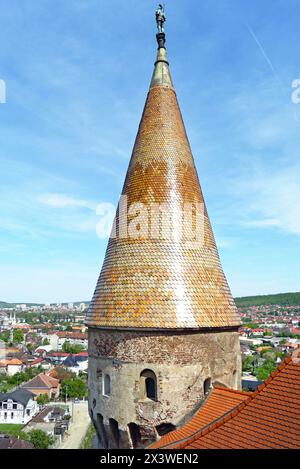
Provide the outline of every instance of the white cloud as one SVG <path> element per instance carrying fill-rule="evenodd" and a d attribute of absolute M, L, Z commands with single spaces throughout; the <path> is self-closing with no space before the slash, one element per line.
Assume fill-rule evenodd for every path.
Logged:
<path fill-rule="evenodd" d="M 94 210 L 96 206 L 96 204 L 88 200 L 78 199 L 60 194 L 43 194 L 38 197 L 38 201 L 44 204 L 55 208 L 74 207 L 85 207 Z"/>
<path fill-rule="evenodd" d="M 239 181 L 238 186 L 243 194 L 243 200 L 244 208 L 242 210 L 244 217 L 240 224 L 260 228 L 269 228 L 276 227 L 288 233 L 300 235 L 300 167 L 297 165 L 273 171 L 265 169 L 254 172 L 247 180 Z"/>

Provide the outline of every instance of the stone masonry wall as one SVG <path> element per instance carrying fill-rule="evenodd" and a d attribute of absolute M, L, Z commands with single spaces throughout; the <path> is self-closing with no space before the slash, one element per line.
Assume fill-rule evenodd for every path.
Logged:
<path fill-rule="evenodd" d="M 138 425 L 142 446 L 158 438 L 156 427 L 164 423 L 181 425 L 196 411 L 203 396 L 203 385 L 206 378 L 211 378 L 212 383 L 217 382 L 229 387 L 240 388 L 241 368 L 239 337 L 237 330 L 207 332 L 153 331 L 114 331 L 89 328 L 89 404 L 90 414 L 100 437 L 105 431 L 109 447 L 131 447 L 132 443 L 128 429 L 130 422 Z M 157 401 L 141 399 L 140 388 L 140 374 L 145 369 L 153 370 L 157 378 Z M 109 396 L 103 395 L 103 382 L 105 374 L 110 375 L 111 385 L 111 392 Z M 110 419 L 114 419 L 119 431 L 118 442 L 116 440 Z M 99 423 L 103 418 L 103 425 Z"/>

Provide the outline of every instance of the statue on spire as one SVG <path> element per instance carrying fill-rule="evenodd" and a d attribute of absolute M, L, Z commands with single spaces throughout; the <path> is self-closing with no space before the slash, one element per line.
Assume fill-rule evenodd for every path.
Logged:
<path fill-rule="evenodd" d="M 158 31 L 158 33 L 164 33 L 164 23 L 166 20 L 164 9 L 164 6 L 161 4 L 159 4 L 157 9 L 156 12 L 156 19 Z"/>

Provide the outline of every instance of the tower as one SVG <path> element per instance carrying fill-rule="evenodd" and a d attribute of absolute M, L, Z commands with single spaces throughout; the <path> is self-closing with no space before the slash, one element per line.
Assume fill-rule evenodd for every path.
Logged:
<path fill-rule="evenodd" d="M 240 388 L 240 354 L 238 328 L 240 323 L 236 308 L 222 268 L 190 147 L 169 69 L 163 28 L 164 14 L 160 10 L 157 36 L 158 48 L 156 62 L 115 219 L 102 268 L 86 320 L 89 330 L 89 411 L 102 447 L 110 448 L 145 447 L 161 435 L 182 424 L 196 411 L 202 399 L 214 383 Z"/>

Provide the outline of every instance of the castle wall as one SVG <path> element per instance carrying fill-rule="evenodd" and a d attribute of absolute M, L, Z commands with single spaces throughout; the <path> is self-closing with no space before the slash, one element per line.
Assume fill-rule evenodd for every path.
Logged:
<path fill-rule="evenodd" d="M 236 328 L 230 330 L 205 332 L 173 331 L 152 331 L 108 330 L 89 328 L 89 404 L 90 414 L 103 447 L 136 447 L 148 445 L 158 437 L 158 428 L 162 423 L 177 426 L 181 425 L 197 410 L 204 395 L 204 383 L 209 377 L 212 383 L 217 382 L 239 390 L 241 379 L 241 365 L 239 336 Z M 141 389 L 144 384 L 141 377 L 142 370 L 150 370 L 155 373 L 157 380 L 157 400 L 146 399 L 142 394 Z M 104 395 L 104 385 L 105 375 L 110 376 L 110 396 Z"/>

